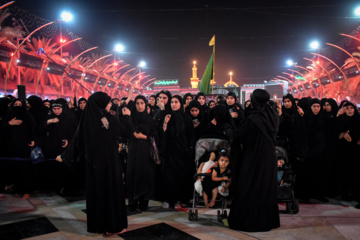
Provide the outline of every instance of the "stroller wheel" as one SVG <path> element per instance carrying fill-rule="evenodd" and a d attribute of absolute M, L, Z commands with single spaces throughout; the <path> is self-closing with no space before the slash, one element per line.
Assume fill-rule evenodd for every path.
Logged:
<path fill-rule="evenodd" d="M 189 221 L 193 221 L 193 213 L 192 209 L 189 209 L 188 214 L 188 219 Z"/>
<path fill-rule="evenodd" d="M 194 214 L 194 219 L 195 221 L 198 220 L 198 209 L 195 209 Z"/>
<path fill-rule="evenodd" d="M 291 209 L 293 214 L 295 214 L 299 213 L 299 201 L 296 199 L 295 198 L 292 205 L 292 209 Z"/>
<path fill-rule="evenodd" d="M 291 202 L 286 202 L 286 213 L 290 214 L 292 209 L 291 208 Z"/>
<path fill-rule="evenodd" d="M 217 212 L 217 218 L 218 222 L 222 222 L 221 213 L 219 209 Z"/>

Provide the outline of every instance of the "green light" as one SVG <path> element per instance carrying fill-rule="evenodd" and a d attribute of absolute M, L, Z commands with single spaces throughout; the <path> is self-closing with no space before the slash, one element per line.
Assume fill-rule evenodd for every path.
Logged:
<path fill-rule="evenodd" d="M 174 85 L 178 85 L 178 80 L 161 80 L 157 81 L 153 84 L 156 86 L 165 86 Z"/>

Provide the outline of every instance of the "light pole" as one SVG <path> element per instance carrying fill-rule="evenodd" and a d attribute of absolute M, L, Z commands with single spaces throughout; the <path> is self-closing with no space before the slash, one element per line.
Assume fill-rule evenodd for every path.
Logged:
<path fill-rule="evenodd" d="M 60 25 L 60 46 L 61 44 L 60 52 L 61 60 L 62 58 L 62 49 L 63 43 L 65 43 L 64 39 L 62 37 L 62 22 L 70 22 L 73 18 L 72 14 L 66 11 L 63 11 L 61 15 L 61 19 L 58 19 L 58 21 Z"/>

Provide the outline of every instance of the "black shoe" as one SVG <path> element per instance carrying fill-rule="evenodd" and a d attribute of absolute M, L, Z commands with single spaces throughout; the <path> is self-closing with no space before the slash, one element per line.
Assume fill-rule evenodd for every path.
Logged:
<path fill-rule="evenodd" d="M 315 198 L 321 202 L 326 203 L 330 202 L 329 201 L 329 200 L 323 196 L 319 196 Z"/>

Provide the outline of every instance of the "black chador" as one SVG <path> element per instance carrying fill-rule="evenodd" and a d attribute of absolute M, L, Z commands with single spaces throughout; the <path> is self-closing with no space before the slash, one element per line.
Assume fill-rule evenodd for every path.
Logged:
<path fill-rule="evenodd" d="M 279 212 L 278 212 L 276 180 L 277 172 L 277 159 L 275 153 L 275 137 L 278 130 L 279 118 L 268 103 L 270 96 L 268 92 L 260 89 L 256 89 L 251 96 L 251 100 L 253 108 L 252 114 L 244 120 L 235 134 L 235 138 L 240 139 L 244 149 L 242 160 L 235 160 L 233 170 L 233 178 L 234 188 L 232 188 L 234 195 L 228 220 L 230 228 L 243 231 L 254 232 L 267 231 L 280 226 Z"/>

